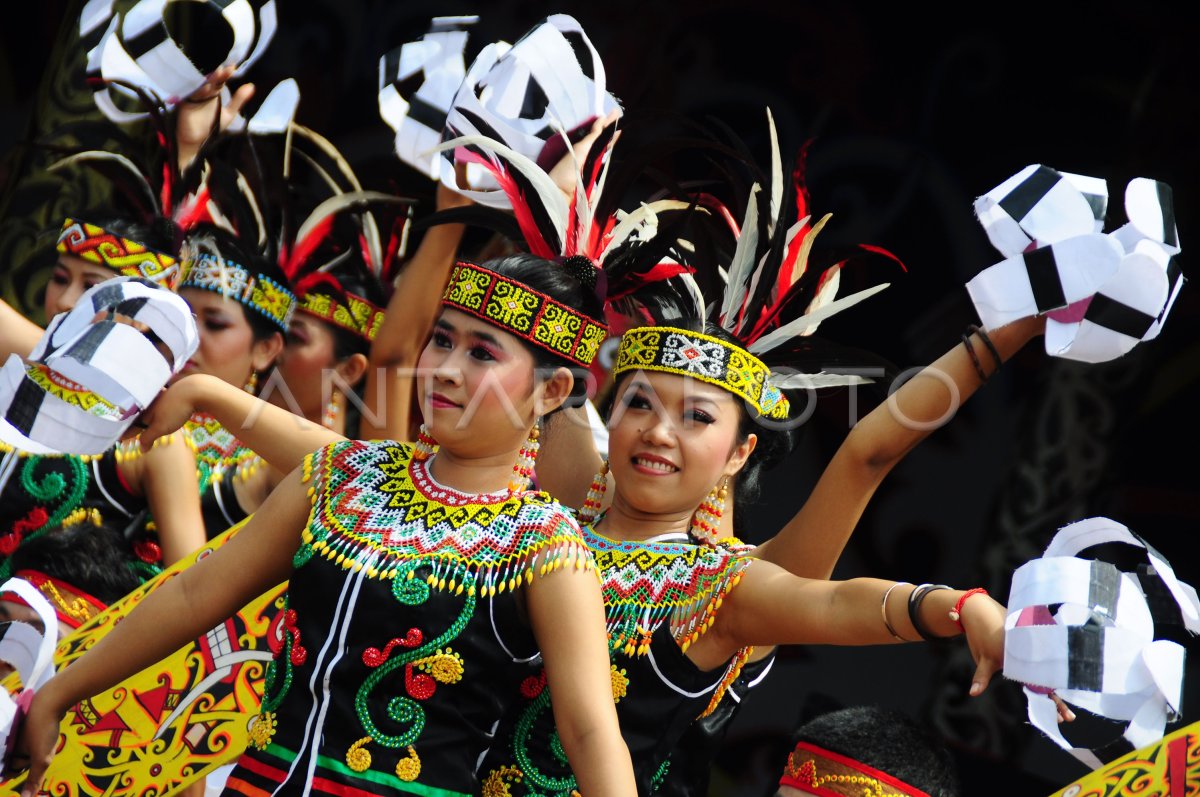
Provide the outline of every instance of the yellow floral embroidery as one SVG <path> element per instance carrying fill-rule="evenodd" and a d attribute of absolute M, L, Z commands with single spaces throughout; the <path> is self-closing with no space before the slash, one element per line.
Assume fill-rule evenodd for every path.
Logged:
<path fill-rule="evenodd" d="M 269 711 L 265 711 L 252 719 L 248 732 L 250 744 L 256 749 L 263 750 L 269 745 L 276 731 L 277 723 L 274 713 Z"/>
<path fill-rule="evenodd" d="M 519 768 L 510 766 L 503 766 L 490 772 L 483 782 L 481 791 L 482 797 L 511 797 L 511 791 L 508 784 L 515 782 L 520 783 L 523 779 L 523 773 Z"/>
<path fill-rule="evenodd" d="M 367 736 L 362 738 L 357 741 L 350 747 L 345 756 L 348 767 L 355 772 L 365 772 L 370 768 L 372 761 L 371 753 L 364 746 L 371 741 L 371 737 Z"/>
<path fill-rule="evenodd" d="M 421 770 L 421 762 L 414 748 L 411 745 L 407 747 L 408 757 L 399 761 L 395 769 L 395 773 L 398 778 L 404 781 L 409 782 L 415 781 L 419 777 Z"/>
<path fill-rule="evenodd" d="M 614 663 L 611 667 L 611 680 L 614 702 L 618 702 L 627 695 L 629 681 L 625 669 L 618 669 Z"/>

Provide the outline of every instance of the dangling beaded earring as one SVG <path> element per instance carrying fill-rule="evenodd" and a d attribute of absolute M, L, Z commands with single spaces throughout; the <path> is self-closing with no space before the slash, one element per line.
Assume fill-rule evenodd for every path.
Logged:
<path fill-rule="evenodd" d="M 418 438 L 415 443 L 412 458 L 417 461 L 426 461 L 433 453 L 437 442 L 428 431 L 426 425 L 422 424 L 420 428 Z"/>
<path fill-rule="evenodd" d="M 521 449 L 513 469 L 513 474 L 509 484 L 510 491 L 514 493 L 522 492 L 529 489 L 534 471 L 534 466 L 537 454 L 540 447 L 539 439 L 540 433 L 539 426 L 536 422 L 529 434 L 527 440 Z"/>
<path fill-rule="evenodd" d="M 256 371 L 252 371 L 244 387 L 244 391 L 252 395 L 256 395 L 258 383 L 258 375 Z"/>
<path fill-rule="evenodd" d="M 332 430 L 335 426 L 340 408 L 340 403 L 338 400 L 338 394 L 335 390 L 331 394 L 324 411 L 322 421 L 324 427 Z"/>
<path fill-rule="evenodd" d="M 719 486 L 715 486 L 700 505 L 694 514 L 689 532 L 696 539 L 706 544 L 713 545 L 717 543 L 721 520 L 728 492 L 728 477 L 725 477 Z"/>
<path fill-rule="evenodd" d="M 581 523 L 589 524 L 594 522 L 600 514 L 600 510 L 607 487 L 607 475 L 609 471 L 609 462 L 605 460 L 600 469 L 594 477 L 589 488 L 587 495 L 579 514 Z"/>

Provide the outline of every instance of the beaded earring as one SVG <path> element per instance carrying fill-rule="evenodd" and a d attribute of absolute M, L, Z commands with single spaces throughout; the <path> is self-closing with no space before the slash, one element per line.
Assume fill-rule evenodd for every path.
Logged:
<path fill-rule="evenodd" d="M 244 391 L 252 395 L 256 395 L 258 384 L 258 375 L 256 371 L 252 371 L 244 387 Z"/>
<path fill-rule="evenodd" d="M 340 409 L 340 405 L 337 392 L 332 392 L 324 410 L 322 421 L 324 427 L 332 430 L 335 426 Z"/>
<path fill-rule="evenodd" d="M 719 530 L 722 516 L 728 492 L 728 477 L 725 477 L 719 486 L 715 486 L 705 498 L 694 514 L 689 532 L 696 539 L 706 544 L 713 545 L 718 541 Z"/>
<path fill-rule="evenodd" d="M 537 454 L 540 447 L 539 439 L 540 433 L 539 427 L 536 423 L 530 431 L 529 436 L 521 449 L 513 470 L 513 475 L 509 485 L 510 491 L 514 493 L 521 492 L 529 489 L 531 482 L 530 478 L 534 472 L 534 466 Z"/>
<path fill-rule="evenodd" d="M 599 515 L 602 503 L 607 487 L 607 475 L 609 471 L 609 463 L 605 459 L 598 473 L 594 476 L 579 514 L 581 523 L 593 523 Z"/>
<path fill-rule="evenodd" d="M 412 458 L 417 461 L 426 461 L 434 452 L 434 448 L 438 444 L 428 431 L 426 425 L 422 423 L 417 440 L 415 443 Z"/>

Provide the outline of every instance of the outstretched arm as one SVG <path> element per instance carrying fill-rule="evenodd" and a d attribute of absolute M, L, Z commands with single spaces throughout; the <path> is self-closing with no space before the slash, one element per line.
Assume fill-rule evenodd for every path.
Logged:
<path fill-rule="evenodd" d="M 217 132 L 224 131 L 238 114 L 245 103 L 253 97 L 255 89 L 253 84 L 244 84 L 234 91 L 229 102 L 224 105 L 220 99 L 220 92 L 235 70 L 235 66 L 221 66 L 213 73 L 202 87 L 176 106 L 176 151 L 178 168 L 182 171 L 191 163 L 211 134 L 216 123 Z"/>
<path fill-rule="evenodd" d="M 151 515 L 154 519 L 161 545 L 164 566 L 169 566 L 203 545 L 207 540 L 200 504 L 195 458 L 183 439 L 183 432 L 176 432 L 144 454 L 136 464 L 140 465 L 141 483 Z"/>
<path fill-rule="evenodd" d="M 594 571 L 577 567 L 575 557 L 587 555 L 578 548 L 573 556 L 558 569 L 534 579 L 527 588 L 527 605 L 533 629 L 544 660 L 548 686 L 553 696 L 552 707 L 559 734 L 582 795 L 635 795 L 636 790 L 629 753 L 620 733 L 613 695 L 603 607 L 599 585 Z"/>
<path fill-rule="evenodd" d="M 195 374 L 185 377 L 169 387 L 141 416 L 146 426 L 140 437 L 143 450 L 148 449 L 155 440 L 180 428 L 193 414 L 200 413 L 210 415 L 281 474 L 286 474 L 299 466 L 308 454 L 326 445 L 345 440 L 343 436 L 280 407 L 269 404 L 218 378 L 202 374 Z"/>
<path fill-rule="evenodd" d="M 35 795 L 51 760 L 59 733 L 59 725 L 68 708 L 80 700 L 106 690 L 165 657 L 234 614 L 240 608 L 266 590 L 290 578 L 293 557 L 312 506 L 297 470 L 288 476 L 238 534 L 213 553 L 160 586 L 98 642 L 86 655 L 60 672 L 38 691 L 22 728 L 17 750 L 28 754 L 31 761 L 30 772 L 21 795 Z"/>
<path fill-rule="evenodd" d="M 759 546 L 754 555 L 780 566 L 794 574 L 810 578 L 828 578 L 873 494 L 889 471 L 934 430 L 942 425 L 983 384 L 964 345 L 959 344 L 899 388 L 891 397 L 868 414 L 852 428 L 799 511 L 776 536 Z M 994 330 L 989 336 L 1004 361 L 1044 331 L 1044 318 L 1028 318 Z M 972 343 L 983 368 L 990 373 L 997 365 L 978 334 L 972 336 Z"/>

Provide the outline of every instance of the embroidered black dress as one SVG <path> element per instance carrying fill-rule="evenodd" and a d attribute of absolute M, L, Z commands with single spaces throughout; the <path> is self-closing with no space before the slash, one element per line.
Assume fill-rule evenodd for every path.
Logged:
<path fill-rule="evenodd" d="M 514 591 L 534 579 L 531 562 L 543 552 L 552 565 L 586 553 L 576 524 L 565 510 L 543 493 L 469 495 L 438 485 L 406 444 L 355 441 L 335 444 L 310 455 L 304 466 L 314 506 L 296 556 L 288 603 L 273 644 L 278 653 L 268 673 L 262 713 L 251 730 L 251 746 L 227 781 L 227 794 L 388 794 L 456 795 L 479 792 L 475 771 L 497 721 L 517 696 L 499 688 L 535 673 L 536 650 L 532 633 L 521 620 Z"/>

